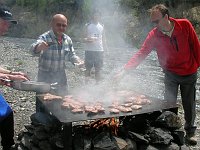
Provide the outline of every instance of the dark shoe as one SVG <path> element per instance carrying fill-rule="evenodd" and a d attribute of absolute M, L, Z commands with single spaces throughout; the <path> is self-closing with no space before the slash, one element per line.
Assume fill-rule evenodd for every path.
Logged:
<path fill-rule="evenodd" d="M 196 145 L 197 143 L 197 137 L 196 139 L 195 134 L 186 134 L 186 135 L 185 139 L 187 144 L 192 145 Z"/>

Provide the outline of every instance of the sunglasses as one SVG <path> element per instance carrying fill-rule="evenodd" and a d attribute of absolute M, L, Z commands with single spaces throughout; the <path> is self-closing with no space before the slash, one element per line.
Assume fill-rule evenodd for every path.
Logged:
<path fill-rule="evenodd" d="M 67 26 L 67 24 L 65 24 L 57 23 L 56 25 L 57 27 L 61 27 L 66 28 Z"/>

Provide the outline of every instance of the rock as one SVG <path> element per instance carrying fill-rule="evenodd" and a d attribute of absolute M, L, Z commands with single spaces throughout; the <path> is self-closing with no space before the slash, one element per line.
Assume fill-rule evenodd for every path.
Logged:
<path fill-rule="evenodd" d="M 147 135 L 148 134 L 150 138 L 150 143 L 155 144 L 160 144 L 169 145 L 173 139 L 173 138 L 170 133 L 169 131 L 161 129 L 162 128 L 152 128 L 148 131 Z"/>
<path fill-rule="evenodd" d="M 185 134 L 184 130 L 178 129 L 180 130 L 176 130 L 172 132 L 172 135 L 174 139 L 174 142 L 179 145 L 183 145 L 185 141 L 184 138 L 184 134 Z"/>
<path fill-rule="evenodd" d="M 137 143 L 144 144 L 149 144 L 149 142 L 145 137 L 140 134 L 138 134 L 130 131 L 128 132 L 130 139 L 131 139 Z"/>
<path fill-rule="evenodd" d="M 164 127 L 170 129 L 180 129 L 182 127 L 182 123 L 180 117 L 174 113 L 170 111 L 166 111 L 164 112 L 156 119 L 156 123 L 162 127 Z"/>
<path fill-rule="evenodd" d="M 135 141 L 128 139 L 126 139 L 127 145 L 128 143 L 127 150 L 137 150 L 137 145 Z"/>
<path fill-rule="evenodd" d="M 48 114 L 42 113 L 38 112 L 40 113 L 35 113 L 31 115 L 31 119 L 32 123 L 38 125 L 36 124 L 41 125 L 45 126 L 43 127 L 49 127 L 49 128 L 53 127 L 51 128 L 57 127 L 59 129 L 60 126 L 61 128 L 61 123 L 58 119 L 53 116 Z"/>
<path fill-rule="evenodd" d="M 119 150 L 127 150 L 128 143 L 127 145 L 127 143 L 124 139 L 114 136 L 114 140 L 115 139 L 117 144 L 119 148 Z"/>
<path fill-rule="evenodd" d="M 118 148 L 118 146 L 114 143 L 116 142 L 113 142 L 110 138 L 110 136 L 106 133 L 103 132 L 101 133 L 93 139 L 94 150 L 95 149 L 102 150 L 117 150 Z"/>
<path fill-rule="evenodd" d="M 53 150 L 51 144 L 47 141 L 42 141 L 40 142 L 39 143 L 39 148 L 42 150 Z"/>
<path fill-rule="evenodd" d="M 26 134 L 24 134 L 23 139 L 22 137 L 21 143 L 23 146 L 24 147 L 29 148 L 27 149 L 31 149 L 31 139 L 30 135 Z"/>
<path fill-rule="evenodd" d="M 36 129 L 35 127 L 34 134 L 38 140 L 44 140 L 48 139 L 50 135 L 47 133 L 45 131 L 43 127 L 37 127 Z"/>

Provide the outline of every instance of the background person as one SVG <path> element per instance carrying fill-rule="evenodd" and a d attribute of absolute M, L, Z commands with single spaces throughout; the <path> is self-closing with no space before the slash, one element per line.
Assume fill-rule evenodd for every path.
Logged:
<path fill-rule="evenodd" d="M 95 72 L 95 79 L 97 83 L 99 82 L 102 77 L 101 76 L 101 70 L 103 66 L 104 50 L 104 49 L 107 50 L 107 46 L 105 36 L 104 26 L 99 22 L 100 14 L 101 13 L 97 10 L 95 10 L 92 14 L 91 22 L 87 24 L 86 23 L 85 32 L 85 66 L 86 70 L 85 73 L 85 77 L 86 83 L 88 82 L 89 78 L 91 75 L 91 70 L 94 66 Z"/>
<path fill-rule="evenodd" d="M 67 18 L 62 14 L 57 14 L 52 17 L 51 24 L 51 29 L 48 31 L 39 36 L 39 37 L 36 42 L 31 45 L 31 51 L 35 54 L 39 55 L 39 61 L 38 80 L 39 82 L 54 83 L 58 83 L 58 88 L 59 89 L 55 90 L 55 94 L 63 96 L 68 94 L 68 87 L 66 73 L 65 74 L 66 63 L 65 65 L 66 60 L 70 61 L 73 64 L 78 66 L 82 66 L 84 62 L 76 55 L 74 50 L 72 41 L 70 37 L 64 33 L 66 31 L 67 25 Z M 36 98 L 36 112 L 41 111 L 41 105 L 40 101 Z"/>
<path fill-rule="evenodd" d="M 186 139 L 189 144 L 197 145 L 197 140 L 195 137 L 196 126 L 195 125 L 195 121 L 196 111 L 195 113 L 196 105 L 196 89 L 195 89 L 197 78 L 197 70 L 200 65 L 200 44 L 198 38 L 192 25 L 187 19 L 177 19 L 169 17 L 169 13 L 167 7 L 162 4 L 158 4 L 153 7 L 149 10 L 150 14 L 150 20 L 156 26 L 148 34 L 142 46 L 138 52 L 134 55 L 132 57 L 124 67 L 124 69 L 116 75 L 115 79 L 117 79 L 129 70 L 138 66 L 147 56 L 154 48 L 157 52 L 158 60 L 165 74 L 164 82 L 165 86 L 165 90 L 164 99 L 168 101 L 176 103 L 177 99 L 178 89 L 180 87 L 182 102 L 184 113 L 185 123 L 184 128 L 186 132 Z"/>
<path fill-rule="evenodd" d="M 0 125 L 1 143 L 2 147 L 3 145 L 3 150 L 11 150 L 11 147 L 14 146 L 14 118 L 12 109 L 6 101 L 1 92 L 0 93 Z M 17 24 L 17 21 L 13 20 L 12 15 L 10 11 L 6 6 L 0 5 L 0 35 L 2 35 L 6 33 L 11 23 L 16 24 Z M 4 68 L 0 67 L 0 79 L 8 79 L 13 81 L 16 80 L 20 80 L 25 81 L 23 80 L 28 80 L 27 75 L 21 72 L 13 72 Z M 0 80 L 0 85 L 4 85 L 6 83 L 2 80 Z"/>

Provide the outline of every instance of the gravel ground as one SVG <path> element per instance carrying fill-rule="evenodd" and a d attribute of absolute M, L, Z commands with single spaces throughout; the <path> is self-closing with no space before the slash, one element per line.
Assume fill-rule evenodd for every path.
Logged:
<path fill-rule="evenodd" d="M 31 80 L 36 80 L 37 74 L 38 57 L 33 57 L 29 52 L 29 48 L 31 44 L 36 40 L 34 39 L 13 38 L 5 37 L 1 37 L 0 40 L 0 62 L 1 66 L 10 70 L 17 71 L 21 71 L 27 73 L 28 75 Z M 24 125 L 30 123 L 30 117 L 34 112 L 35 114 L 35 92 L 20 91 L 13 89 L 9 87 L 3 86 L 0 85 L 1 87 L 0 89 L 4 95 L 4 96 L 11 106 L 14 111 L 15 127 L 15 139 L 17 139 L 17 135 L 18 135 L 20 131 L 24 129 Z M 83 72 L 79 72 L 79 70 L 69 63 L 68 68 L 67 74 L 68 74 L 70 82 L 72 88 L 83 83 Z M 79 54 L 79 55 L 83 55 L 83 51 L 82 50 Z M 1 143 L 0 145 L 0 150 L 1 150 Z M 1 136 L 0 139 L 1 141 Z"/>
<path fill-rule="evenodd" d="M 27 47 L 32 41 L 30 40 L 21 39 L 17 39 L 16 42 L 15 42 L 8 40 L 11 38 L 1 38 L 0 44 L 1 46 L 0 51 L 1 57 L 0 62 L 5 68 L 13 70 L 25 72 L 32 75 L 31 79 L 35 76 L 37 59 L 31 56 L 30 54 L 26 53 Z M 12 107 L 14 111 L 15 119 L 15 134 L 17 135 L 24 125 L 25 124 L 29 123 L 29 119 L 30 115 L 34 113 L 35 109 L 35 104 L 34 97 L 35 93 L 31 92 L 27 92 L 15 90 L 11 88 L 7 87 L 4 86 L 4 87 L 0 89 L 3 91 L 5 97 Z M 25 45 L 19 45 L 20 42 L 24 44 Z"/>
<path fill-rule="evenodd" d="M 38 57 L 33 57 L 29 52 L 29 47 L 34 40 L 34 39 L 11 38 L 7 37 L 2 37 L 4 38 L 0 38 L 0 52 L 1 56 L 0 60 L 0 64 L 6 68 L 14 71 L 21 71 L 27 73 L 31 81 L 32 80 L 36 80 L 37 74 Z M 24 126 L 24 124 L 26 124 L 30 122 L 30 117 L 35 111 L 35 92 L 20 91 L 4 86 L 0 88 L 4 94 L 5 97 L 12 107 L 14 111 L 15 119 L 15 131 L 16 137 L 19 132 Z M 78 73 L 81 77 L 76 77 L 75 74 L 77 75 L 77 68 L 73 68 L 73 66 L 69 64 L 69 69 L 70 67 L 72 71 L 68 72 L 70 73 L 70 82 L 74 82 L 72 83 L 74 84 L 70 86 L 73 87 L 77 85 L 75 84 L 83 84 L 79 82 L 83 80 L 80 79 L 83 78 L 83 74 Z"/>
<path fill-rule="evenodd" d="M 35 40 L 33 39 L 23 39 L 15 38 L 4 37 L 0 38 L 0 64 L 5 67 L 16 71 L 21 71 L 26 72 L 29 76 L 31 80 L 35 80 L 36 79 L 37 67 L 37 57 L 33 57 L 32 55 L 28 53 L 28 51 L 30 44 Z M 8 87 L 3 86 L 5 87 L 1 87 L 2 92 L 3 92 L 5 97 L 12 107 L 14 111 L 15 119 L 15 138 L 16 138 L 20 130 L 24 129 L 24 124 L 26 124 L 30 123 L 30 117 L 35 111 L 35 93 L 33 92 L 18 91 Z M 79 70 L 71 65 L 69 65 L 68 71 L 67 73 L 69 77 L 68 79 L 69 81 L 70 88 L 71 88 L 82 85 L 83 83 L 83 78 L 84 80 L 83 72 L 79 72 Z M 198 128 L 197 133 L 197 137 L 199 138 L 197 146 L 189 147 L 193 150 L 198 150 L 200 146 L 199 129 L 200 125 L 199 121 L 200 113 L 199 104 L 199 100 L 196 102 L 198 103 L 197 112 L 197 124 Z M 110 62 L 107 62 L 107 68 L 112 67 L 114 67 L 114 63 Z M 83 50 L 81 49 L 76 53 L 83 58 Z M 183 114 L 182 109 L 179 109 L 179 113 L 182 118 Z M 105 74 L 109 72 L 109 68 L 107 71 L 105 69 L 104 72 Z M 80 43 L 76 43 L 76 45 L 80 46 Z M 112 61 L 117 61 L 116 58 Z M 125 62 L 128 60 L 127 58 Z M 123 61 L 122 64 L 124 63 Z"/>

